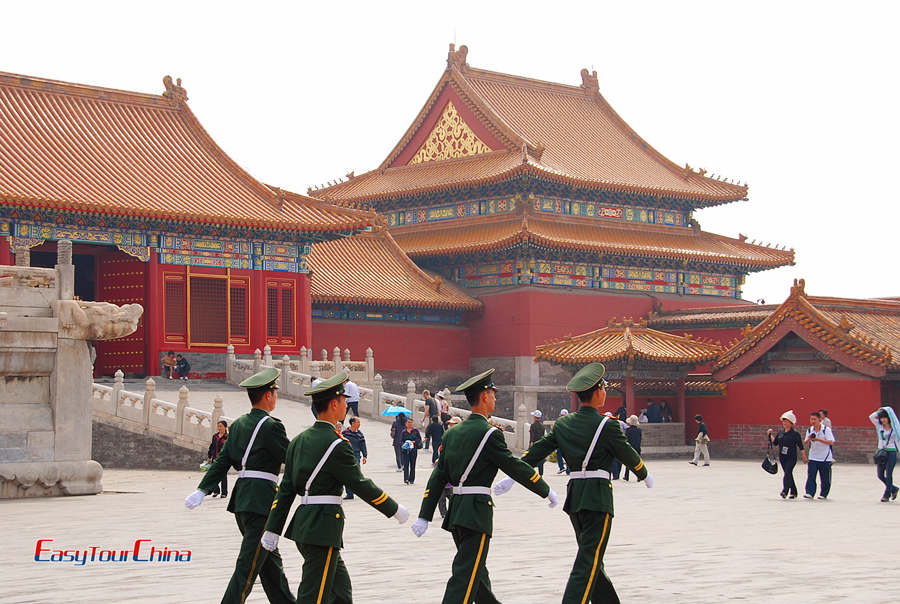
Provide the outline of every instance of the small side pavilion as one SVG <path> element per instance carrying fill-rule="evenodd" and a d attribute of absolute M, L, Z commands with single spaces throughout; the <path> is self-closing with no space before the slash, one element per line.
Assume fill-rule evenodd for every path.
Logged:
<path fill-rule="evenodd" d="M 693 338 L 689 335 L 680 336 L 659 331 L 647 327 L 646 322 L 627 318 L 620 321 L 611 319 L 607 327 L 583 334 L 549 342 L 536 348 L 536 358 L 571 368 L 573 372 L 585 364 L 600 361 L 606 366 L 609 386 L 623 394 L 629 415 L 638 411 L 636 395 L 676 395 L 673 421 L 685 422 L 685 395 L 690 391 L 705 394 L 721 394 L 724 388 L 711 380 L 708 374 L 689 374 L 697 368 L 715 360 L 723 350 L 718 342 Z"/>

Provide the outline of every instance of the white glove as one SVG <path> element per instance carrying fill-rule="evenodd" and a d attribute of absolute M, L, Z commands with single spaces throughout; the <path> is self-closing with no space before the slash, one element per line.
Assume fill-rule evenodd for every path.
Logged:
<path fill-rule="evenodd" d="M 508 477 L 498 482 L 494 487 L 494 494 L 499 496 L 511 490 L 515 483 L 514 479 Z"/>
<path fill-rule="evenodd" d="M 192 493 L 186 497 L 185 502 L 185 506 L 189 509 L 193 509 L 199 506 L 202 502 L 207 493 L 201 490 L 197 490 Z"/>
<path fill-rule="evenodd" d="M 548 495 L 549 504 L 548 504 L 551 509 L 558 505 L 559 501 L 558 495 L 551 489 Z"/>
<path fill-rule="evenodd" d="M 262 536 L 260 542 L 262 547 L 268 551 L 273 551 L 277 548 L 277 544 L 279 539 L 279 535 L 275 533 L 269 531 L 265 531 Z"/>
<path fill-rule="evenodd" d="M 421 537 L 426 531 L 430 522 L 423 518 L 419 518 L 412 524 L 411 529 L 413 533 L 416 537 Z"/>
<path fill-rule="evenodd" d="M 407 508 L 401 504 L 398 504 L 398 508 L 392 518 L 396 519 L 398 523 L 402 525 L 407 521 L 409 517 L 409 513 Z"/>
<path fill-rule="evenodd" d="M 648 488 L 653 488 L 654 484 L 654 480 L 652 475 L 648 473 L 645 479 L 644 478 L 645 486 Z"/>

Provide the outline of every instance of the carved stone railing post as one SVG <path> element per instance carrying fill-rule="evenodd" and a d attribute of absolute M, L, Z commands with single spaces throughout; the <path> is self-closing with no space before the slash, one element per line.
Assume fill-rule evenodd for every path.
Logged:
<path fill-rule="evenodd" d="M 351 362 L 351 353 L 349 349 L 350 348 L 346 348 L 343 353 L 343 360 L 347 362 Z"/>
<path fill-rule="evenodd" d="M 254 374 L 260 370 L 260 366 L 262 361 L 262 355 L 261 351 L 257 348 L 254 352 L 254 357 L 253 366 Z"/>
<path fill-rule="evenodd" d="M 156 397 L 155 388 L 155 382 L 152 378 L 148 378 L 145 383 L 145 388 L 142 413 L 142 421 L 145 426 L 149 426 L 151 409 L 151 401 Z"/>
<path fill-rule="evenodd" d="M 290 364 L 290 358 L 287 354 L 282 357 L 282 363 L 281 372 L 279 376 L 279 387 L 283 392 L 287 392 L 289 387 L 288 373 L 291 369 Z"/>
<path fill-rule="evenodd" d="M 374 367 L 374 356 L 372 348 L 367 348 L 365 352 L 366 370 L 366 384 L 373 384 L 375 372 Z"/>
<path fill-rule="evenodd" d="M 211 415 L 211 427 L 214 431 L 217 425 L 223 414 L 223 399 L 220 393 L 214 397 L 213 408 Z"/>
<path fill-rule="evenodd" d="M 327 350 L 323 348 L 321 351 L 321 359 L 324 363 L 328 361 L 328 355 Z"/>
<path fill-rule="evenodd" d="M 184 411 L 188 404 L 189 389 L 185 386 L 182 386 L 178 392 L 178 398 L 176 410 L 176 428 L 175 430 L 176 434 L 183 434 L 184 422 Z"/>
<path fill-rule="evenodd" d="M 342 367 L 341 352 L 339 347 L 335 346 L 333 353 L 334 375 L 342 371 Z"/>
<path fill-rule="evenodd" d="M 30 267 L 30 249 L 26 246 L 14 246 L 15 260 L 15 265 L 19 267 Z"/>
<path fill-rule="evenodd" d="M 263 364 L 270 367 L 274 366 L 272 356 L 271 346 L 266 345 L 263 350 Z"/>
<path fill-rule="evenodd" d="M 529 445 L 524 435 L 529 433 L 528 427 L 529 417 L 528 409 L 524 403 L 520 403 L 516 409 L 515 415 L 516 425 L 516 429 L 518 440 L 517 446 L 527 449 Z"/>
<path fill-rule="evenodd" d="M 406 406 L 410 411 L 410 418 L 415 418 L 415 409 L 416 387 L 415 383 L 411 378 L 407 384 L 406 402 Z"/>
<path fill-rule="evenodd" d="M 74 266 L 72 262 L 72 240 L 63 239 L 57 242 L 57 263 L 55 267 L 58 274 L 58 297 L 62 300 L 70 300 L 74 299 Z"/>
<path fill-rule="evenodd" d="M 112 398 L 116 412 L 116 416 L 119 416 L 120 394 L 124 387 L 124 374 L 121 370 L 117 370 L 114 374 L 114 380 Z"/>
<path fill-rule="evenodd" d="M 376 374 L 373 379 L 373 400 L 374 402 L 373 407 L 376 417 L 380 417 L 385 408 L 382 395 L 383 391 L 383 379 L 380 374 Z"/>
<path fill-rule="evenodd" d="M 236 357 L 235 356 L 235 351 L 233 345 L 229 344 L 227 347 L 226 362 L 226 383 L 234 383 L 234 373 L 233 368 Z"/>
<path fill-rule="evenodd" d="M 307 348 L 303 345 L 300 350 L 299 363 L 299 373 L 309 373 L 308 369 Z"/>

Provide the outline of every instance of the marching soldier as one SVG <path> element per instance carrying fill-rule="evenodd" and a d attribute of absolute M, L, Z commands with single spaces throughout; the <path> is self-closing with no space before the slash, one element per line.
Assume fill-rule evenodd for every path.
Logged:
<path fill-rule="evenodd" d="M 239 384 L 247 390 L 253 409 L 232 422 L 230 436 L 201 481 L 197 490 L 186 498 L 185 505 L 190 509 L 199 506 L 206 495 L 214 490 L 231 466 L 238 470 L 238 477 L 227 510 L 233 513 L 243 538 L 233 573 L 221 603 L 243 603 L 249 594 L 258 574 L 270 602 L 287 603 L 295 602 L 285 577 L 279 552 L 260 550 L 260 540 L 276 490 L 278 477 L 288 444 L 285 428 L 280 420 L 269 415 L 276 407 L 278 369 L 270 368 L 256 373 Z"/>
<path fill-rule="evenodd" d="M 351 580 L 340 555 L 344 518 L 341 496 L 344 486 L 387 517 L 395 518 L 401 525 L 408 520 L 408 509 L 397 503 L 362 474 L 350 443 L 336 428 L 338 422 L 344 419 L 347 405 L 344 384 L 348 379 L 347 373 L 342 372 L 327 380 L 322 381 L 304 394 L 312 397 L 312 404 L 317 416 L 316 422 L 293 439 L 287 449 L 285 471 L 260 542 L 265 549 L 274 551 L 295 497 L 300 494 L 300 505 L 287 528 L 286 536 L 295 542 L 304 560 L 297 601 L 305 603 L 352 603 Z"/>
<path fill-rule="evenodd" d="M 425 532 L 446 484 L 453 484 L 449 508 L 441 527 L 452 533 L 457 550 L 452 566 L 452 575 L 447 584 L 443 599 L 444 604 L 467 604 L 474 601 L 481 603 L 498 602 L 492 593 L 486 562 L 492 531 L 493 504 L 490 486 L 498 470 L 502 470 L 511 477 L 541 497 L 547 497 L 551 508 L 558 504 L 558 497 L 532 467 L 511 455 L 501 431 L 488 424 L 488 418 L 495 408 L 495 387 L 492 381 L 493 368 L 471 378 L 456 388 L 455 392 L 464 392 L 472 410 L 471 416 L 445 434 L 437 466 L 433 471 L 427 485 L 418 518 L 412 526 L 413 533 L 419 538 Z"/>
<path fill-rule="evenodd" d="M 608 543 L 613 515 L 613 496 L 610 471 L 614 459 L 618 459 L 632 470 L 639 480 L 644 480 L 648 488 L 653 487 L 653 480 L 638 453 L 628 444 L 617 420 L 601 413 L 606 397 L 605 367 L 600 363 L 591 363 L 577 372 L 567 386 L 567 390 L 576 393 L 581 403 L 579 410 L 557 420 L 549 434 L 537 442 L 523 455 L 522 460 L 531 465 L 537 465 L 554 450 L 559 449 L 572 471 L 570 477 L 564 509 L 569 515 L 576 535 L 578 551 L 562 600 L 564 604 L 589 602 L 618 603 L 619 599 L 603 568 L 603 557 Z M 498 484 L 495 489 L 499 495 L 512 487 L 512 481 L 508 479 Z"/>

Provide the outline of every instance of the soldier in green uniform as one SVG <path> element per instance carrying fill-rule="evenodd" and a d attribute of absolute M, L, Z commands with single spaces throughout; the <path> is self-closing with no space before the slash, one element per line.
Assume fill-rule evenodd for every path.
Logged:
<path fill-rule="evenodd" d="M 371 481 L 364 477 L 354 455 L 352 446 L 336 427 L 346 414 L 346 397 L 343 387 L 349 376 L 344 371 L 320 383 L 304 394 L 312 398 L 317 417 L 316 422 L 293 439 L 287 449 L 285 471 L 269 516 L 261 542 L 264 548 L 274 551 L 296 495 L 300 495 L 300 505 L 287 528 L 286 536 L 295 542 L 304 560 L 297 601 L 305 603 L 351 603 L 352 597 L 350 577 L 340 555 L 344 522 L 342 491 L 346 487 L 384 515 L 395 519 L 401 524 L 406 522 L 409 515 L 406 507 L 397 503 Z"/>
<path fill-rule="evenodd" d="M 567 390 L 576 393 L 581 403 L 579 410 L 557 420 L 549 434 L 537 442 L 523 455 L 522 460 L 531 465 L 538 464 L 553 451 L 559 449 L 571 470 L 564 509 L 569 515 L 575 532 L 578 551 L 562 600 L 563 604 L 592 602 L 618 603 L 619 599 L 612 584 L 604 572 L 603 558 L 609 539 L 613 514 L 613 496 L 610 471 L 615 458 L 633 470 L 639 480 L 644 480 L 647 487 L 653 487 L 653 480 L 638 453 L 628 444 L 617 420 L 601 413 L 606 397 L 605 367 L 600 363 L 591 363 L 577 372 L 567 386 Z M 512 481 L 507 479 L 498 483 L 495 491 L 498 495 L 512 487 Z"/>
<path fill-rule="evenodd" d="M 269 415 L 274 410 L 277 400 L 277 387 L 278 369 L 270 368 L 261 371 L 241 382 L 240 386 L 246 388 L 252 405 L 251 411 L 233 421 L 229 438 L 200 483 L 197 490 L 186 498 L 185 505 L 191 509 L 199 506 L 206 495 L 214 490 L 231 466 L 238 470 L 238 477 L 227 509 L 234 514 L 243 539 L 233 573 L 221 603 L 243 603 L 249 594 L 258 574 L 270 602 L 287 603 L 295 602 L 285 577 L 279 552 L 262 550 L 259 543 L 276 490 L 278 477 L 288 444 L 285 428 L 280 420 Z"/>
<path fill-rule="evenodd" d="M 541 497 L 547 497 L 552 508 L 558 503 L 558 497 L 531 466 L 512 456 L 501 431 L 489 425 L 487 418 L 493 412 L 495 405 L 495 388 L 492 380 L 493 368 L 468 380 L 456 388 L 456 392 L 464 392 L 473 413 L 465 420 L 445 434 L 438 462 L 429 479 L 418 517 L 411 529 L 418 538 L 425 532 L 446 484 L 453 484 L 449 508 L 441 527 L 452 533 L 457 549 L 452 565 L 452 575 L 447 584 L 443 599 L 444 604 L 492 603 L 497 601 L 492 592 L 486 562 L 492 531 L 493 504 L 490 486 L 499 469 Z"/>

